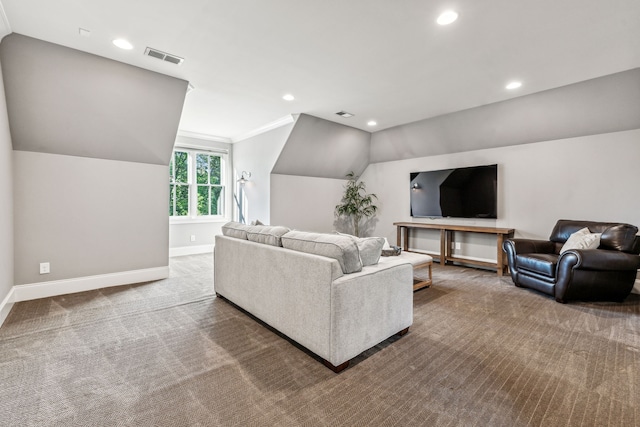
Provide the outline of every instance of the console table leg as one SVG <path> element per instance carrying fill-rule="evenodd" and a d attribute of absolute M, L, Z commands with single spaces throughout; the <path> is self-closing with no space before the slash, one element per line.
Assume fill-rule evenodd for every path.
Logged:
<path fill-rule="evenodd" d="M 497 261 L 496 259 L 497 267 L 497 275 L 499 276 L 503 276 L 504 272 L 504 254 L 502 250 L 503 239 L 503 235 L 498 233 L 497 238 Z"/>
<path fill-rule="evenodd" d="M 409 249 L 409 228 L 407 227 L 403 227 L 404 239 L 404 244 L 403 249 L 404 251 L 408 251 Z"/>
<path fill-rule="evenodd" d="M 445 262 L 447 255 L 446 247 L 447 243 L 446 244 L 448 234 L 446 230 L 442 229 L 440 231 L 440 264 L 445 266 Z"/>

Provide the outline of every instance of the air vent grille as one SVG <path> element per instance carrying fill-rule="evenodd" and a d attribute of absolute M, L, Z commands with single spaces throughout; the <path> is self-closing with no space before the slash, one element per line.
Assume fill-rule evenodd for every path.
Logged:
<path fill-rule="evenodd" d="M 343 111 L 338 111 L 340 112 L 334 113 L 344 118 L 349 118 L 354 116 L 354 114 Z"/>
<path fill-rule="evenodd" d="M 162 60 L 168 62 L 179 65 L 185 60 L 183 58 L 164 52 L 148 47 L 147 47 L 145 51 L 145 55 Z"/>

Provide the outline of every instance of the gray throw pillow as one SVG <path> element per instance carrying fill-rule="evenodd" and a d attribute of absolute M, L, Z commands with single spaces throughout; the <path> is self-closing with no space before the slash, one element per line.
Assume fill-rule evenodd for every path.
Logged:
<path fill-rule="evenodd" d="M 336 232 L 336 234 L 343 236 L 347 236 L 353 239 L 356 243 L 358 247 L 361 260 L 363 266 L 373 265 L 377 264 L 381 255 L 383 247 L 387 239 L 380 237 L 372 237 L 362 238 L 347 234 Z"/>
<path fill-rule="evenodd" d="M 232 221 L 227 223 L 222 226 L 222 231 L 223 235 L 240 239 L 247 240 L 247 230 L 249 227 L 247 225 Z"/>
<path fill-rule="evenodd" d="M 291 230 L 289 228 L 281 226 L 276 226 L 254 225 L 247 228 L 247 238 L 251 241 L 280 247 L 282 246 L 281 237 Z"/>
<path fill-rule="evenodd" d="M 307 253 L 319 255 L 335 259 L 339 262 L 343 273 L 347 274 L 361 271 L 362 267 L 358 247 L 353 239 L 349 237 L 333 234 L 329 234 L 295 231 L 290 231 L 281 237 L 283 247 L 289 249 Z"/>

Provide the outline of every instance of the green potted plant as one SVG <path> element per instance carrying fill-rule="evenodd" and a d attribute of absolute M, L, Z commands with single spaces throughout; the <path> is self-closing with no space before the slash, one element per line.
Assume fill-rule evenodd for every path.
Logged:
<path fill-rule="evenodd" d="M 354 236 L 359 236 L 359 225 L 363 217 L 371 218 L 377 213 L 377 206 L 373 204 L 373 200 L 378 198 L 375 194 L 366 194 L 365 182 L 359 181 L 359 176 L 356 176 L 354 172 L 350 172 L 345 176 L 349 179 L 345 185 L 345 191 L 340 204 L 335 206 L 335 217 L 345 217 L 352 220 L 354 232 Z"/>

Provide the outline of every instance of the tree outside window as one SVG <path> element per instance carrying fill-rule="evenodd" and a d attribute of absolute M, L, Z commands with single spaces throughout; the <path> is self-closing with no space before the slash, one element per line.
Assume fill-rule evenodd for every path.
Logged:
<path fill-rule="evenodd" d="M 188 150 L 175 150 L 169 166 L 170 178 L 170 192 L 169 209 L 171 217 L 193 217 L 224 216 L 224 196 L 225 192 L 224 181 L 224 158 L 220 155 Z"/>
<path fill-rule="evenodd" d="M 170 169 L 170 216 L 183 217 L 189 215 L 189 190 L 188 167 L 188 152 L 176 151 L 173 154 L 169 169 Z"/>

